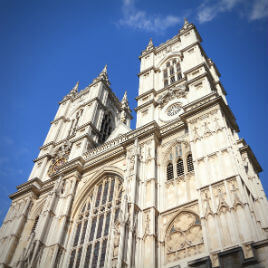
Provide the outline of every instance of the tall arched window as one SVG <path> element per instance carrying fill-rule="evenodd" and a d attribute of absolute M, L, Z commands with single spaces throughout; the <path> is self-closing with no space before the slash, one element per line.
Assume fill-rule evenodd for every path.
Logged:
<path fill-rule="evenodd" d="M 184 170 L 183 161 L 182 159 L 178 159 L 177 164 L 177 176 L 180 176 L 184 174 Z"/>
<path fill-rule="evenodd" d="M 101 126 L 100 137 L 99 142 L 101 143 L 105 142 L 105 141 L 109 136 L 111 133 L 113 129 L 113 125 L 112 118 L 111 114 L 105 114 L 103 118 L 102 124 Z"/>
<path fill-rule="evenodd" d="M 167 179 L 169 180 L 174 178 L 173 167 L 172 163 L 169 163 L 167 166 Z"/>
<path fill-rule="evenodd" d="M 189 154 L 187 158 L 187 168 L 188 172 L 195 170 L 194 169 L 192 157 L 192 154 Z"/>
<path fill-rule="evenodd" d="M 122 188 L 120 180 L 117 176 L 110 175 L 105 178 L 99 184 L 95 185 L 88 198 L 81 208 L 77 217 L 74 230 L 75 232 L 73 240 L 69 262 L 69 268 L 78 268 L 82 267 L 87 268 L 99 268 L 104 267 L 106 256 L 106 251 L 109 241 L 108 242 L 109 236 L 108 235 L 111 229 L 111 223 L 115 221 L 119 214 L 120 204 L 121 202 Z"/>
<path fill-rule="evenodd" d="M 178 59 L 174 59 L 167 62 L 164 71 L 163 69 L 163 73 L 164 87 L 165 87 L 182 79 L 182 76 L 180 63 Z"/>

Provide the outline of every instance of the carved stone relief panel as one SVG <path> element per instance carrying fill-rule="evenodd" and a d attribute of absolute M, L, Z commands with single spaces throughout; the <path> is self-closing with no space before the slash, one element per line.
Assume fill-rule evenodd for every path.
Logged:
<path fill-rule="evenodd" d="M 166 234 L 166 240 L 165 244 L 166 248 L 166 258 L 167 262 L 174 261 L 183 258 L 198 254 L 204 251 L 204 244 L 201 223 L 200 218 L 195 214 L 191 212 L 187 211 L 183 211 L 177 215 L 172 222 L 169 227 Z"/>
<path fill-rule="evenodd" d="M 226 191 L 225 186 L 223 182 L 219 183 L 217 183 L 217 184 L 213 186 L 213 192 L 215 199 L 217 203 L 216 202 L 217 212 L 219 213 L 223 212 L 224 214 L 228 209 L 229 211 L 229 206 L 226 201 Z"/>
<path fill-rule="evenodd" d="M 209 216 L 207 215 L 212 215 L 214 214 L 212 208 L 212 202 L 210 192 L 208 187 L 204 188 L 201 192 L 202 208 L 203 209 L 202 213 L 202 217 L 208 218 L 207 217 Z"/>
<path fill-rule="evenodd" d="M 240 194 L 238 188 L 238 186 L 236 178 L 232 178 L 228 180 L 227 183 L 230 194 L 231 194 L 232 204 L 233 207 L 236 208 L 236 206 L 240 204 L 242 207 L 243 205 L 241 201 Z"/>

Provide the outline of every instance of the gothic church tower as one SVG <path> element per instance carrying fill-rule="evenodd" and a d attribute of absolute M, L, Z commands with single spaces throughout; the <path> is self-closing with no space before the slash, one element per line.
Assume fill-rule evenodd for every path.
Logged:
<path fill-rule="evenodd" d="M 59 108 L 27 182 L 17 187 L 18 191 L 10 195 L 12 203 L 0 230 L 0 267 L 43 268 L 67 267 L 72 268 L 123 268 L 249 267 L 268 267 L 268 204 L 258 174 L 262 170 L 249 145 L 238 136 L 239 128 L 226 99 L 226 92 L 219 79 L 220 74 L 212 60 L 208 58 L 201 45 L 201 38 L 194 25 L 185 20 L 183 27 L 173 38 L 156 47 L 151 40 L 140 56 L 139 91 L 136 110 L 137 114 L 136 130 L 130 130 L 131 111 L 128 105 L 127 93 L 120 102 L 111 89 L 106 66 L 96 79 L 86 88 L 78 92 L 78 83 L 60 103 Z"/>

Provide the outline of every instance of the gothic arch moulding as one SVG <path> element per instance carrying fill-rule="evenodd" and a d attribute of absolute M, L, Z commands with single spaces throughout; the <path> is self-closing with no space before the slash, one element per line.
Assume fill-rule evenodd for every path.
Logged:
<path fill-rule="evenodd" d="M 110 166 L 106 166 L 98 171 L 93 175 L 92 176 L 79 191 L 77 195 L 77 197 L 74 201 L 73 212 L 72 210 L 71 218 L 73 218 L 84 201 L 91 190 L 104 176 L 109 175 L 114 175 L 118 177 L 121 181 L 123 184 L 124 172 L 122 169 L 115 167 Z"/>
<path fill-rule="evenodd" d="M 166 165 L 169 161 L 170 162 L 169 156 L 173 149 L 174 148 L 177 146 L 179 146 L 184 145 L 186 149 L 187 149 L 185 153 L 190 154 L 188 153 L 192 151 L 191 150 L 189 142 L 184 139 L 177 139 L 168 143 L 169 146 L 164 150 L 163 151 L 160 158 L 160 163 L 165 163 Z"/>
<path fill-rule="evenodd" d="M 69 230 L 70 235 L 68 241 L 68 248 L 67 253 L 68 263 L 68 267 L 82 267 L 85 265 L 88 267 L 107 267 L 109 249 L 112 245 L 112 241 L 110 235 L 109 235 L 113 227 L 119 216 L 123 190 L 122 187 L 122 176 L 118 175 L 118 172 L 107 168 L 94 175 L 95 178 L 93 182 L 87 184 L 81 192 L 80 198 L 76 204 L 76 208 L 72 217 L 73 220 Z"/>
<path fill-rule="evenodd" d="M 202 228 L 200 219 L 198 215 L 188 210 L 183 210 L 176 215 L 171 221 L 167 228 L 165 238 L 165 254 L 167 262 L 171 262 L 182 258 L 187 257 L 198 254 L 204 251 L 204 243 L 203 239 Z"/>
<path fill-rule="evenodd" d="M 159 68 L 160 69 L 163 64 L 164 64 L 169 60 L 173 58 L 175 58 L 179 59 L 179 62 L 181 62 L 181 54 L 179 53 L 173 53 L 169 54 L 162 59 L 158 64 L 157 62 L 156 68 Z"/>

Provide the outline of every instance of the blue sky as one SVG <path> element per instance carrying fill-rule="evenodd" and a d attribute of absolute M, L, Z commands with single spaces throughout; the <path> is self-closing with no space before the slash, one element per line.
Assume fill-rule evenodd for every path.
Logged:
<path fill-rule="evenodd" d="M 3 219 L 10 204 L 8 194 L 15 192 L 17 185 L 26 181 L 33 165 L 32 160 L 36 158 L 58 107 L 58 103 L 79 80 L 81 89 L 88 85 L 98 74 L 106 63 L 112 88 L 120 99 L 127 89 L 131 108 L 135 109 L 138 88 L 139 56 L 151 37 L 156 46 L 175 35 L 182 26 L 184 17 L 195 24 L 203 39 L 203 46 L 209 57 L 213 59 L 222 75 L 221 80 L 226 90 L 229 104 L 234 113 L 241 131 L 240 135 L 249 143 L 264 170 L 261 177 L 266 193 L 268 192 L 267 171 L 268 160 L 266 155 L 268 134 L 267 119 L 268 49 L 268 36 L 267 32 L 268 0 L 209 0 L 205 1 L 189 0 L 143 1 L 139 0 L 65 1 L 38 1 L 0 0 L 0 32 L 1 36 L 0 49 L 0 79 L 1 83 L 0 98 L 0 115 L 1 119 L 0 146 L 0 186 L 1 194 L 0 223 Z M 135 117 L 131 126 L 135 128 Z"/>

